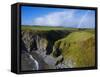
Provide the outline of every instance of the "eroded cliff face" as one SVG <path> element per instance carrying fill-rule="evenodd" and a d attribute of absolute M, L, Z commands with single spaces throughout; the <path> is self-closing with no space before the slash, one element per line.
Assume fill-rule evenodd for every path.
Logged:
<path fill-rule="evenodd" d="M 56 63 L 58 59 L 62 59 L 62 57 L 60 57 L 56 58 L 51 55 L 51 54 L 53 50 L 53 47 L 56 40 L 57 42 L 57 40 L 62 38 L 69 34 L 71 32 L 66 31 L 62 31 L 58 30 L 59 31 L 55 31 L 51 30 L 53 31 L 22 31 L 22 48 L 21 46 L 22 50 L 22 64 L 25 64 L 23 65 L 22 66 L 22 70 L 28 69 L 32 70 L 34 68 L 36 71 L 38 66 L 39 71 L 41 69 L 53 69 L 57 68 L 56 65 Z M 33 59 L 33 62 L 32 59 L 33 57 L 38 63 L 38 65 L 36 66 Z M 29 55 L 33 56 L 32 57 L 31 59 Z M 25 62 L 26 60 L 26 64 Z"/>
<path fill-rule="evenodd" d="M 25 33 L 23 30 L 22 35 L 22 41 L 23 41 L 28 52 L 30 52 L 34 50 L 39 50 L 44 49 L 44 51 L 47 46 L 48 42 L 48 41 L 45 37 L 38 34 L 39 33 L 33 34 L 29 31 L 25 31 Z"/>
<path fill-rule="evenodd" d="M 36 70 L 51 69 L 68 68 L 79 67 L 83 67 L 94 66 L 95 62 L 95 47 L 94 45 L 95 41 L 94 34 L 93 34 L 89 32 L 79 31 L 81 32 L 70 32 L 66 30 L 55 30 L 45 31 L 38 30 L 40 31 L 34 30 L 23 30 L 22 33 L 22 40 L 21 44 L 22 44 L 21 50 L 22 54 L 21 59 L 22 63 L 22 70 Z"/>

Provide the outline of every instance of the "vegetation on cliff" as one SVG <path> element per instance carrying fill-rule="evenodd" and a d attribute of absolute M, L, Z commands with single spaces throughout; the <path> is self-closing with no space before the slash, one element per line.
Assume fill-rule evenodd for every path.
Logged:
<path fill-rule="evenodd" d="M 95 64 L 95 41 L 94 34 L 89 32 L 84 31 L 80 31 L 78 32 L 74 32 L 70 34 L 64 38 L 57 41 L 55 43 L 53 50 L 53 55 L 55 56 L 57 53 L 57 49 L 59 49 L 59 51 L 64 58 L 64 63 L 65 63 L 67 67 L 83 67 L 94 66 Z"/>

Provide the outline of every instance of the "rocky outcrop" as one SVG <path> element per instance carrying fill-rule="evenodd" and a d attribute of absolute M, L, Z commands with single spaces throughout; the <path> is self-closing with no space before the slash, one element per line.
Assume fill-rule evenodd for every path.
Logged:
<path fill-rule="evenodd" d="M 59 39 L 64 37 L 70 33 L 71 32 L 66 31 L 62 31 L 60 30 L 56 31 L 52 30 L 53 31 L 22 31 L 22 48 L 21 46 L 22 50 L 22 60 L 24 61 L 28 61 L 25 63 L 29 63 L 31 62 L 31 65 L 28 66 L 31 66 L 32 66 L 31 69 L 31 71 L 33 67 L 33 69 L 38 70 L 34 68 L 37 68 L 35 67 L 34 66 L 36 66 L 37 62 L 35 65 L 32 61 L 37 61 L 39 64 L 39 69 L 52 69 L 56 68 L 55 66 L 57 59 L 55 58 L 51 55 L 53 48 L 53 46 L 56 40 L 57 41 Z M 25 55 L 31 56 L 31 58 L 26 56 Z M 24 68 L 23 66 L 24 69 L 22 70 L 25 70 L 25 64 L 24 66 L 23 64 Z M 25 57 L 29 59 L 30 60 L 26 60 Z M 29 65 L 27 64 L 26 66 L 27 66 Z M 32 59 L 33 57 L 33 60 Z"/>

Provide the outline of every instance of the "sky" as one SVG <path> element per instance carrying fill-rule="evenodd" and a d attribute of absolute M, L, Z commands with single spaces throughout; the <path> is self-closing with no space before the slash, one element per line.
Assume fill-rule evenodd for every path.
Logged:
<path fill-rule="evenodd" d="M 95 12 L 94 10 L 90 10 L 74 9 L 70 9 L 54 8 L 38 7 L 26 6 L 22 6 L 21 9 L 21 25 L 36 26 L 36 25 L 41 26 L 60 26 L 65 27 L 80 28 L 95 28 Z"/>

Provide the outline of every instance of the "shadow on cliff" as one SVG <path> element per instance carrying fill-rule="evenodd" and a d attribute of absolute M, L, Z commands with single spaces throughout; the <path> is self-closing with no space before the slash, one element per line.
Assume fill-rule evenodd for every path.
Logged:
<path fill-rule="evenodd" d="M 46 49 L 47 50 L 46 55 L 52 54 L 51 53 L 53 49 L 53 46 L 55 42 L 56 41 L 62 38 L 63 38 L 69 34 L 71 32 L 64 30 L 52 30 L 46 33 L 46 37 L 48 41 L 48 45 Z"/>

